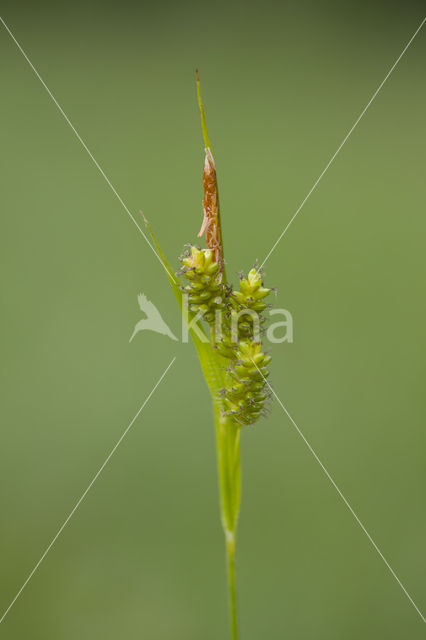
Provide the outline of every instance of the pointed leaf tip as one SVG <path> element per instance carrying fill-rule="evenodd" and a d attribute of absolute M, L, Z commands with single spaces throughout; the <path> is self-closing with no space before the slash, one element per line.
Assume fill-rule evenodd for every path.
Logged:
<path fill-rule="evenodd" d="M 198 69 L 196 69 L 196 74 L 197 94 L 200 113 L 203 137 L 205 149 L 210 149 L 211 152 L 211 146 L 208 133 L 205 114 L 204 108 L 201 95 L 200 82 Z"/>

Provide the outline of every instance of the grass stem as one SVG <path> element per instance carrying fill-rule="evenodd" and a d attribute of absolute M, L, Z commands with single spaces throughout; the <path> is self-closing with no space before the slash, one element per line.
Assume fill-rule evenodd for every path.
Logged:
<path fill-rule="evenodd" d="M 232 640 L 238 640 L 237 610 L 235 576 L 235 534 L 232 532 L 226 532 L 227 565 L 228 571 L 229 600 L 230 606 L 230 613 L 231 635 Z"/>

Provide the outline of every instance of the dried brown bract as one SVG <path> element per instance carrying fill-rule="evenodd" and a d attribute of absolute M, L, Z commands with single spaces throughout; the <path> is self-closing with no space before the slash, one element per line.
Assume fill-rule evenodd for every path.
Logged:
<path fill-rule="evenodd" d="M 207 147 L 206 152 L 203 174 L 203 189 L 204 193 L 203 206 L 203 212 L 204 216 L 203 221 L 198 237 L 200 237 L 205 234 L 207 247 L 212 250 L 214 257 L 214 261 L 218 263 L 221 272 L 223 272 L 223 254 L 219 215 L 219 203 L 215 162 L 211 150 Z"/>

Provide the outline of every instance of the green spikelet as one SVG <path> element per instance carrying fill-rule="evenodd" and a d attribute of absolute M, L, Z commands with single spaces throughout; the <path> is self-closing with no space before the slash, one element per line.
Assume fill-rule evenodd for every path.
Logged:
<path fill-rule="evenodd" d="M 257 421 L 264 411 L 264 405 L 269 396 L 264 379 L 270 374 L 266 367 L 271 360 L 271 356 L 262 352 L 261 342 L 240 340 L 238 347 L 236 363 L 231 365 L 228 370 L 228 379 L 229 383 L 224 390 L 224 400 L 227 414 L 232 416 L 235 421 L 244 425 L 250 425 Z"/>
<path fill-rule="evenodd" d="M 271 293 L 271 289 L 264 288 L 262 282 L 262 277 L 260 271 L 253 267 L 249 272 L 247 278 L 241 277 L 239 284 L 240 291 L 233 291 L 231 296 L 236 306 L 251 309 L 259 313 L 263 312 L 268 307 L 262 300 Z"/>
<path fill-rule="evenodd" d="M 214 261 L 213 252 L 209 249 L 200 249 L 192 245 L 189 250 L 181 257 L 182 267 L 181 272 L 190 283 L 182 289 L 188 296 L 188 307 L 192 312 L 196 313 L 200 312 L 204 320 L 210 323 L 215 322 L 215 310 L 223 308 L 222 294 L 223 286 L 221 282 L 221 276 L 218 263 Z"/>
<path fill-rule="evenodd" d="M 259 340 L 260 336 L 255 334 L 255 326 L 254 319 L 258 324 L 259 328 L 264 324 L 265 318 L 261 315 L 268 305 L 264 302 L 264 298 L 270 294 L 271 290 L 263 286 L 261 272 L 254 267 L 249 272 L 246 279 L 241 274 L 239 285 L 239 291 L 232 291 L 230 297 L 232 304 L 232 314 L 238 314 L 238 338 L 255 339 Z"/>
<path fill-rule="evenodd" d="M 226 385 L 222 390 L 224 414 L 229 416 L 237 423 L 243 425 L 252 425 L 264 412 L 264 407 L 269 395 L 265 381 L 269 373 L 266 367 L 272 357 L 263 353 L 260 339 L 255 334 L 255 321 L 260 327 L 264 320 L 261 314 L 268 307 L 264 300 L 272 290 L 263 286 L 261 273 L 255 267 L 250 270 L 246 279 L 241 275 L 238 292 L 223 284 L 219 266 L 214 260 L 212 251 L 191 246 L 181 259 L 182 265 L 181 272 L 190 283 L 182 289 L 188 296 L 188 308 L 195 313 L 200 312 L 204 320 L 209 323 L 213 330 L 214 341 L 213 345 L 220 355 L 231 361 L 226 373 Z"/>

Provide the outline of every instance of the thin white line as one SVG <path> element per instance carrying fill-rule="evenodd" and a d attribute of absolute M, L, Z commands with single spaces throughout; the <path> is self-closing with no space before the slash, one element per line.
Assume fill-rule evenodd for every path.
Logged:
<path fill-rule="evenodd" d="M 260 268 L 264 266 L 264 265 L 291 225 L 317 186 L 356 127 L 376 97 L 391 74 L 421 29 L 426 19 L 425 17 L 400 54 L 376 90 L 367 104 L 364 108 L 351 128 L 348 132 L 339 146 L 310 190 L 288 223 L 262 263 Z"/>
<path fill-rule="evenodd" d="M 174 362 L 176 358 L 175 356 L 165 370 L 131 421 L 101 466 L 80 498 L 77 502 L 64 522 L 25 581 L 0 619 L 1 624 L 25 588 L 56 541 L 76 511 L 107 464 L 132 426 L 146 405 L 161 382 Z"/>
<path fill-rule="evenodd" d="M 365 527 L 334 480 L 321 461 L 317 454 L 308 441 L 287 410 L 274 390 L 252 359 L 253 364 L 262 376 L 263 379 L 298 433 L 301 437 L 327 477 L 360 527 L 367 537 L 372 545 L 383 561 L 392 575 L 399 585 L 417 612 L 420 616 L 424 623 L 426 623 L 426 619 L 425 618 L 404 586 Z"/>
<path fill-rule="evenodd" d="M 4 27 L 35 74 L 60 112 L 87 153 L 116 197 L 148 244 L 155 255 L 162 265 L 169 277 L 177 284 L 175 277 L 168 269 L 142 229 L 141 229 L 136 220 L 101 167 L 62 108 L 25 52 L 1 16 L 0 20 Z"/>

